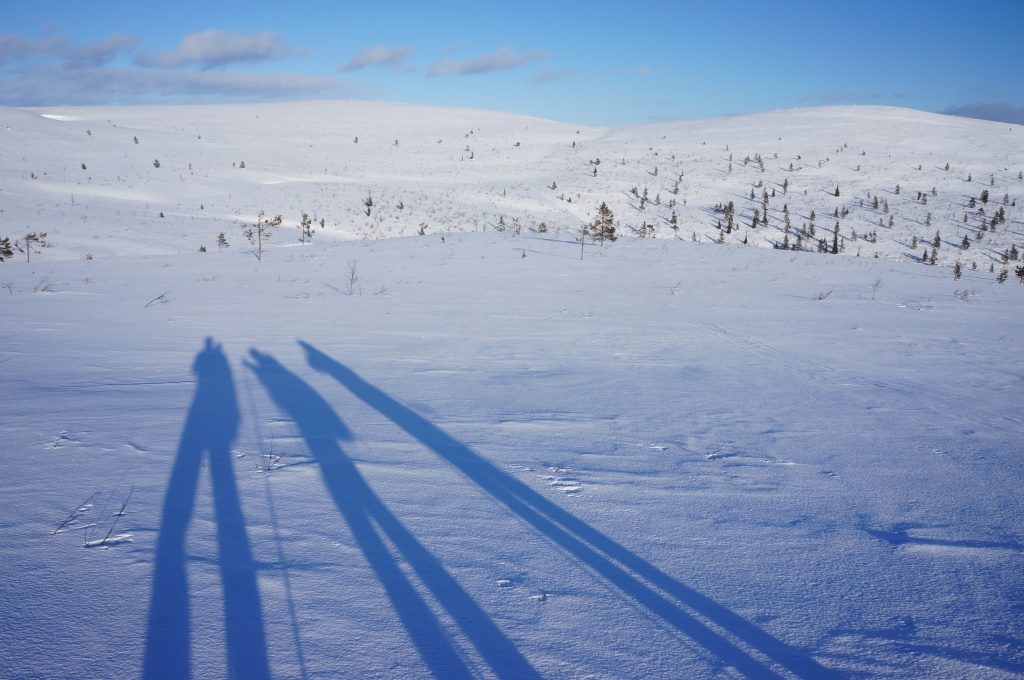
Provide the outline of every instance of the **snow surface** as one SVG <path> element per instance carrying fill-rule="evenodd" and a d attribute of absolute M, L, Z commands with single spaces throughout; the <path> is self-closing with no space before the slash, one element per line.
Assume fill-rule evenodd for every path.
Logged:
<path fill-rule="evenodd" d="M 965 263 L 964 277 L 919 262 L 903 240 L 978 233 L 981 216 L 963 206 L 988 188 L 988 218 L 1003 199 L 1022 200 L 1020 129 L 883 107 L 811 109 L 705 121 L 600 130 L 488 112 L 346 102 L 253 106 L 0 110 L 0 236 L 47 230 L 50 247 L 0 263 L 0 423 L 5 474 L 0 482 L 0 677 L 487 677 L 520 678 L 1024 677 L 1024 517 L 1022 439 L 1024 285 L 996 282 L 1002 250 L 1022 242 L 1022 207 L 1006 205 L 1007 220 L 966 251 L 944 242 L 937 259 Z M 786 200 L 797 229 L 812 208 L 830 233 L 833 208 L 849 207 L 841 235 L 876 222 L 880 212 L 856 202 L 869 191 L 887 197 L 897 225 L 878 229 L 878 243 L 847 240 L 845 256 L 775 250 Z M 656 237 L 580 247 L 576 231 L 607 200 L 627 235 L 644 220 L 668 219 L 668 197 L 678 199 L 679 234 L 658 221 Z M 717 242 L 715 203 L 734 200 L 742 217 L 761 204 L 746 197 L 758 180 L 776 188 L 789 177 L 789 194 L 772 199 L 771 225 Z M 260 210 L 286 216 L 258 261 L 241 232 Z M 326 218 L 310 244 L 298 244 L 299 211 Z M 663 201 L 640 213 L 629 188 L 646 186 Z M 765 174 L 742 158 L 763 156 Z M 682 170 L 681 194 L 668 193 Z"/>

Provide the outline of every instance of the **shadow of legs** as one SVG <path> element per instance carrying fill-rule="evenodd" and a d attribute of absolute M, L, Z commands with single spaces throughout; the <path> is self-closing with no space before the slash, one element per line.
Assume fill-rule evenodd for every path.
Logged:
<path fill-rule="evenodd" d="M 804 651 L 789 646 L 724 606 L 681 583 L 517 480 L 508 476 L 445 432 L 363 379 L 350 369 L 302 341 L 311 367 L 333 377 L 354 395 L 388 418 L 400 428 L 447 461 L 553 542 L 601 575 L 622 592 L 710 651 L 723 661 L 749 677 L 774 678 L 781 676 L 703 620 L 698 615 L 798 676 L 809 678 L 832 677 L 833 673 L 819 664 Z M 690 608 L 694 614 L 684 610 L 680 605 Z"/>
<path fill-rule="evenodd" d="M 186 421 L 165 497 L 156 552 L 153 587 L 148 620 L 143 670 L 143 678 L 187 678 L 191 676 L 190 606 L 186 567 L 185 540 L 194 507 L 199 473 L 205 453 L 209 456 L 213 488 L 220 568 L 224 600 L 228 671 L 230 677 L 269 678 L 263 622 L 255 570 L 231 463 L 230 446 L 237 432 L 239 416 L 231 370 L 223 353 L 208 337 L 204 349 L 197 356 L 193 368 L 198 380 L 196 393 Z"/>
<path fill-rule="evenodd" d="M 424 661 L 437 677 L 473 677 L 429 606 L 401 570 L 385 544 L 385 538 L 398 551 L 435 598 L 449 613 L 498 677 L 521 678 L 539 677 L 537 673 L 482 609 L 446 570 L 440 562 L 413 536 L 377 496 L 339 445 L 337 440 L 349 438 L 348 430 L 329 404 L 301 379 L 288 371 L 270 356 L 252 350 L 253 362 L 249 364 L 274 401 L 296 424 L 320 468 L 325 484 L 366 559 L 384 588 L 398 616 Z"/>

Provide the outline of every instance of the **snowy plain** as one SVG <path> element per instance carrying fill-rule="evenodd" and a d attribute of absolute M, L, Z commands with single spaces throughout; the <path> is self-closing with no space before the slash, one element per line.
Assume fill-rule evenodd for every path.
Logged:
<path fill-rule="evenodd" d="M 239 106 L 0 110 L 0 237 L 45 230 L 50 247 L 0 263 L 0 427 L 4 466 L 0 490 L 0 677 L 110 677 L 1001 678 L 1024 676 L 1024 289 L 1000 254 L 1024 243 L 1024 141 L 1018 127 L 882 107 L 814 109 L 624 128 L 588 128 L 497 113 L 357 102 Z M 621 239 L 601 246 L 576 240 L 602 200 L 615 212 Z M 261 211 L 285 217 L 258 258 L 241 233 Z M 802 252 L 781 250 L 785 204 L 795 237 L 814 209 L 819 233 Z M 722 236 L 717 204 L 735 202 L 738 228 Z M 843 254 L 815 252 L 838 218 Z M 312 242 L 298 243 L 302 211 L 317 219 Z M 937 230 L 943 238 L 934 267 L 919 260 Z M 749 226 L 771 191 L 769 227 Z M 1007 218 L 990 230 L 988 222 L 1001 206 Z M 644 223 L 654 223 L 654 238 L 637 238 Z"/>

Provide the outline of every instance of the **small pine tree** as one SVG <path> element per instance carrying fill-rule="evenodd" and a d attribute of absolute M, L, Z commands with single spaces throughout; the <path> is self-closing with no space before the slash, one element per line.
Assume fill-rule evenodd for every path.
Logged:
<path fill-rule="evenodd" d="M 953 272 L 954 280 L 960 280 L 962 273 L 962 266 L 959 260 L 956 260 L 953 267 Z"/>
<path fill-rule="evenodd" d="M 34 248 L 41 247 L 47 247 L 48 243 L 46 242 L 47 232 L 31 232 L 26 234 L 23 238 L 16 241 L 14 245 L 19 251 L 26 253 L 26 261 L 29 262 Z M 35 249 L 35 254 L 39 254 L 41 251 Z"/>
<path fill-rule="evenodd" d="M 1001 284 L 1005 283 L 1008 276 L 1008 269 L 1004 268 L 1000 270 L 1000 271 L 996 278 L 997 283 Z"/>
<path fill-rule="evenodd" d="M 614 242 L 617 238 L 614 223 L 614 216 L 610 208 L 603 201 L 598 208 L 598 214 L 591 226 L 591 232 L 594 239 L 599 241 L 603 245 L 604 241 Z M 651 231 L 653 232 L 653 226 Z"/>
<path fill-rule="evenodd" d="M 262 209 L 258 215 L 257 222 L 247 228 L 243 233 L 250 242 L 258 246 L 258 250 L 257 254 L 258 260 L 262 261 L 262 241 L 269 238 L 272 233 L 272 229 L 281 225 L 282 221 L 282 216 L 278 215 L 269 220 L 265 218 L 265 213 Z"/>
<path fill-rule="evenodd" d="M 987 203 L 989 199 L 989 193 L 987 189 L 981 190 L 980 199 L 982 203 L 983 204 L 987 204 Z"/>
<path fill-rule="evenodd" d="M 941 238 L 939 232 L 937 231 L 932 241 L 933 248 L 937 249 L 937 248 L 941 247 Z"/>
<path fill-rule="evenodd" d="M 158 169 L 159 168 L 161 167 L 160 161 L 158 159 L 154 159 L 153 163 L 153 167 Z"/>
<path fill-rule="evenodd" d="M 13 257 L 13 249 L 9 237 L 0 238 L 0 262 L 2 262 L 6 259 Z"/>
<path fill-rule="evenodd" d="M 834 196 L 836 197 L 840 197 L 840 193 L 839 186 L 837 185 L 834 192 Z"/>
<path fill-rule="evenodd" d="M 1015 268 L 1014 273 L 1019 279 L 1022 284 L 1024 284 L 1024 264 Z"/>
<path fill-rule="evenodd" d="M 312 220 L 307 213 L 302 212 L 299 226 L 300 232 L 300 242 L 304 244 L 306 241 L 311 240 L 315 231 L 312 227 Z"/>
<path fill-rule="evenodd" d="M 221 232 L 217 238 L 217 242 L 218 250 L 221 250 L 230 246 L 225 236 L 224 232 Z"/>
<path fill-rule="evenodd" d="M 961 243 L 961 247 L 963 251 L 969 249 L 970 245 L 970 240 L 966 233 Z"/>

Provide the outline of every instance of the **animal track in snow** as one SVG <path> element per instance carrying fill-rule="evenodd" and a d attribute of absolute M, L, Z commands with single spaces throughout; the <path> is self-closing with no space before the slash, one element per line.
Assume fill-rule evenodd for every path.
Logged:
<path fill-rule="evenodd" d="M 576 494 L 583 490 L 582 484 L 576 478 L 557 476 L 570 471 L 570 468 L 565 466 L 550 466 L 549 469 L 557 475 L 546 475 L 542 477 L 548 481 L 548 485 L 561 492 L 568 494 Z"/>

